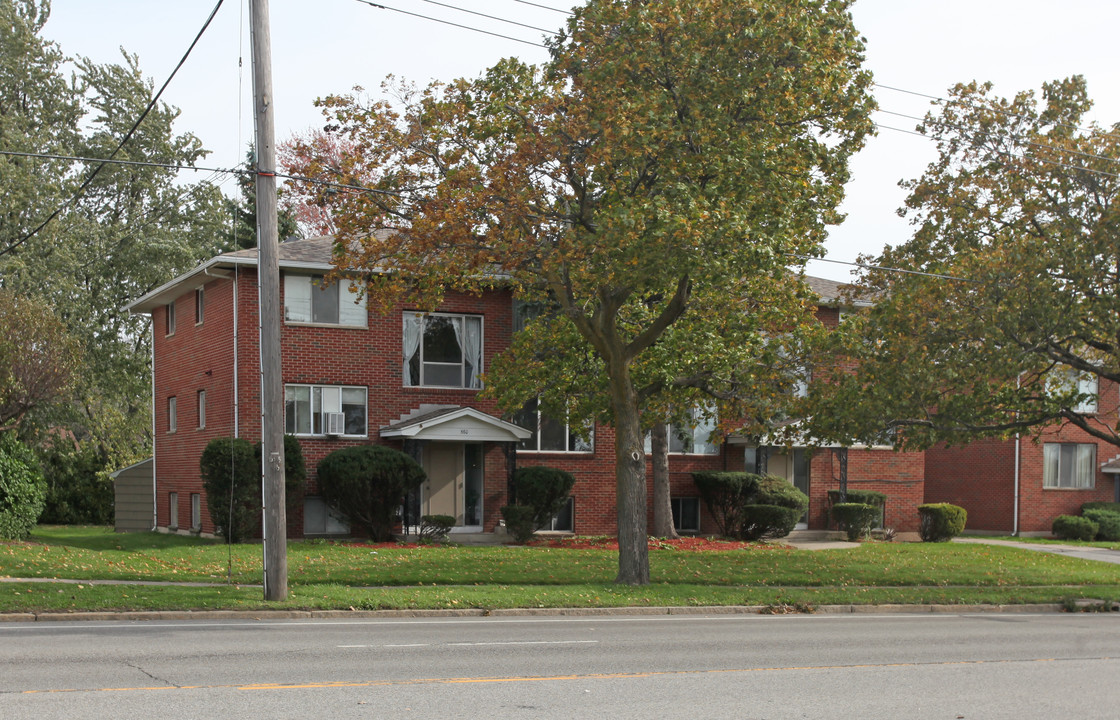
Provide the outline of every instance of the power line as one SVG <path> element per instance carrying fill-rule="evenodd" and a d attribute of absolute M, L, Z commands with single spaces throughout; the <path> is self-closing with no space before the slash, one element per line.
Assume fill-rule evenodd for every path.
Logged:
<path fill-rule="evenodd" d="M 248 172 L 236 169 L 200 166 L 177 163 L 164 163 L 145 161 L 119 160 L 111 158 L 97 158 L 50 153 L 37 153 L 0 150 L 0 155 L 7 156 L 62 160 L 87 163 L 98 163 L 104 165 L 139 166 L 165 169 L 207 171 L 218 174 L 235 174 Z"/>
<path fill-rule="evenodd" d="M 817 261 L 852 266 L 866 269 L 907 274 L 972 283 L 977 281 L 964 278 L 942 274 L 932 273 L 921 271 L 875 265 L 810 256 L 786 253 L 786 256 L 808 261 Z"/>
<path fill-rule="evenodd" d="M 224 0 L 219 0 L 183 56 L 170 75 L 129 130 L 110 154 L 108 160 L 112 160 L 132 136 L 146 117 L 155 106 L 163 92 L 182 66 L 210 24 Z M 107 163 L 107 161 L 98 165 L 87 177 L 71 197 L 63 203 L 37 227 L 24 235 L 18 240 L 0 249 L 0 257 L 16 249 L 39 232 L 66 209 L 78 200 Z"/>
<path fill-rule="evenodd" d="M 1070 164 L 1029 155 L 1021 155 L 1006 151 L 993 149 L 994 153 L 1021 160 L 1031 160 L 1065 169 L 1085 172 L 1112 179 L 1120 179 L 1120 174 Z M 893 131 L 917 136 L 935 142 L 935 138 L 920 132 L 899 128 L 875 122 L 876 127 Z"/>
<path fill-rule="evenodd" d="M 538 8 L 569 16 L 574 15 L 571 11 L 559 9 L 536 3 L 525 0 L 513 0 L 513 1 L 521 4 Z"/>
<path fill-rule="evenodd" d="M 358 2 L 379 9 L 392 11 L 411 16 L 431 21 L 496 37 L 532 46 L 543 48 L 548 48 L 543 44 L 534 42 L 458 23 L 382 5 L 368 0 L 355 0 Z"/>
<path fill-rule="evenodd" d="M 1102 160 L 1107 162 L 1120 164 L 1120 158 L 1116 158 L 1067 148 L 1063 148 L 1046 143 L 1040 143 L 1019 138 L 1008 132 L 1008 137 L 1013 141 L 1037 148 L 1050 150 L 1059 153 L 1065 153 L 1090 159 Z M 926 118 L 878 108 L 874 111 L 921 122 L 928 122 Z M 973 130 L 965 125 L 945 122 L 943 117 L 932 118 L 932 122 L 966 132 Z"/>
<path fill-rule="evenodd" d="M 78 200 L 108 162 L 113 159 L 133 135 L 143 121 L 156 105 L 159 99 L 197 44 L 225 0 L 218 0 L 212 11 L 177 65 L 141 114 L 110 154 L 108 159 L 97 166 L 86 178 L 71 197 L 62 204 L 38 226 L 14 242 L 0 249 L 0 257 L 13 251 L 38 233 L 65 210 Z"/>
<path fill-rule="evenodd" d="M 945 104 L 954 102 L 967 105 L 978 106 L 978 103 L 972 100 L 960 99 L 951 99 L 925 93 L 887 85 L 879 83 L 872 83 L 876 87 L 896 92 L 938 101 Z M 1029 119 L 1026 115 L 988 106 L 983 106 L 995 112 L 1014 118 Z M 1091 128 L 1065 123 L 1054 123 L 1058 127 L 1063 127 L 1080 131 L 1093 130 Z M 1105 136 L 1116 139 L 1120 136 L 1110 133 L 1104 133 Z"/>
<path fill-rule="evenodd" d="M 547 34 L 558 35 L 559 33 L 553 30 L 545 29 L 500 17 L 479 12 L 433 0 L 420 0 L 423 2 L 469 14 L 525 28 L 539 31 Z"/>

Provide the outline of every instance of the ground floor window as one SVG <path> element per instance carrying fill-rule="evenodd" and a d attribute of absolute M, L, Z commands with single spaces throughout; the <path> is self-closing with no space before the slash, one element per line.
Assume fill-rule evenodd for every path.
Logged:
<path fill-rule="evenodd" d="M 1043 488 L 1093 489 L 1095 485 L 1095 468 L 1096 444 L 1054 443 L 1045 443 L 1043 447 L 1044 474 Z"/>
<path fill-rule="evenodd" d="M 178 529 L 178 492 L 169 492 L 169 520 L 168 525 L 169 529 Z"/>
<path fill-rule="evenodd" d="M 670 499 L 674 528 L 677 532 L 692 533 L 700 531 L 700 505 L 699 498 L 691 497 L 675 497 Z"/>
<path fill-rule="evenodd" d="M 350 531 L 349 523 L 342 515 L 332 508 L 320 497 L 309 496 L 304 499 L 304 535 L 348 535 Z"/>
<path fill-rule="evenodd" d="M 547 522 L 539 529 L 547 531 L 570 532 L 574 532 L 574 497 L 569 497 L 560 510 Z"/>
<path fill-rule="evenodd" d="M 197 531 L 201 529 L 201 502 L 200 493 L 193 493 L 190 495 L 191 509 L 191 529 Z"/>

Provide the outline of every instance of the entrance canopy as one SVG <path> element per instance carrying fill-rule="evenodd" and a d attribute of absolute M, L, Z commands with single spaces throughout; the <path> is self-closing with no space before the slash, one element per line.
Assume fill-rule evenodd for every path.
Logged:
<path fill-rule="evenodd" d="M 422 405 L 397 421 L 380 429 L 380 437 L 387 438 L 464 442 L 517 442 L 528 438 L 532 435 L 531 431 L 470 407 L 442 405 Z"/>

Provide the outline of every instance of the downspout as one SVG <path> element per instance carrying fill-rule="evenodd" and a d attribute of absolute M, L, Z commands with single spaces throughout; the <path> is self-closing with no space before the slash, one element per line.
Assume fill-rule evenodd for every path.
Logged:
<path fill-rule="evenodd" d="M 156 477 L 157 460 L 156 447 L 156 401 L 155 358 L 154 347 L 156 334 L 154 314 L 153 312 L 151 324 L 150 362 L 151 370 L 151 429 L 153 442 L 152 465 L 153 513 L 151 529 L 153 531 L 158 527 L 158 512 L 157 508 L 158 496 Z"/>
<path fill-rule="evenodd" d="M 239 310 L 238 303 L 238 294 L 239 266 L 235 266 L 235 271 L 233 285 L 233 438 L 239 438 L 239 367 L 238 348 L 239 344 L 238 329 Z"/>
<path fill-rule="evenodd" d="M 1021 455 L 1021 438 L 1019 433 L 1015 434 L 1014 482 L 1013 507 L 1013 523 L 1012 536 L 1019 536 L 1019 516 L 1020 494 L 1020 477 Z"/>

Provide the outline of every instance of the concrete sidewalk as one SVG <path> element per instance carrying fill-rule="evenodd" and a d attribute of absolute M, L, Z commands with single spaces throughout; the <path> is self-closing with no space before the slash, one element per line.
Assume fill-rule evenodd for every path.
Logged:
<path fill-rule="evenodd" d="M 977 537 L 970 537 L 966 538 L 954 538 L 952 542 L 971 544 L 983 544 L 1007 546 L 1026 550 L 1056 554 L 1070 557 L 1116 564 L 1120 564 L 1120 550 L 1114 550 L 1096 547 L 1055 544 L 1040 544 L 1025 542 Z"/>

